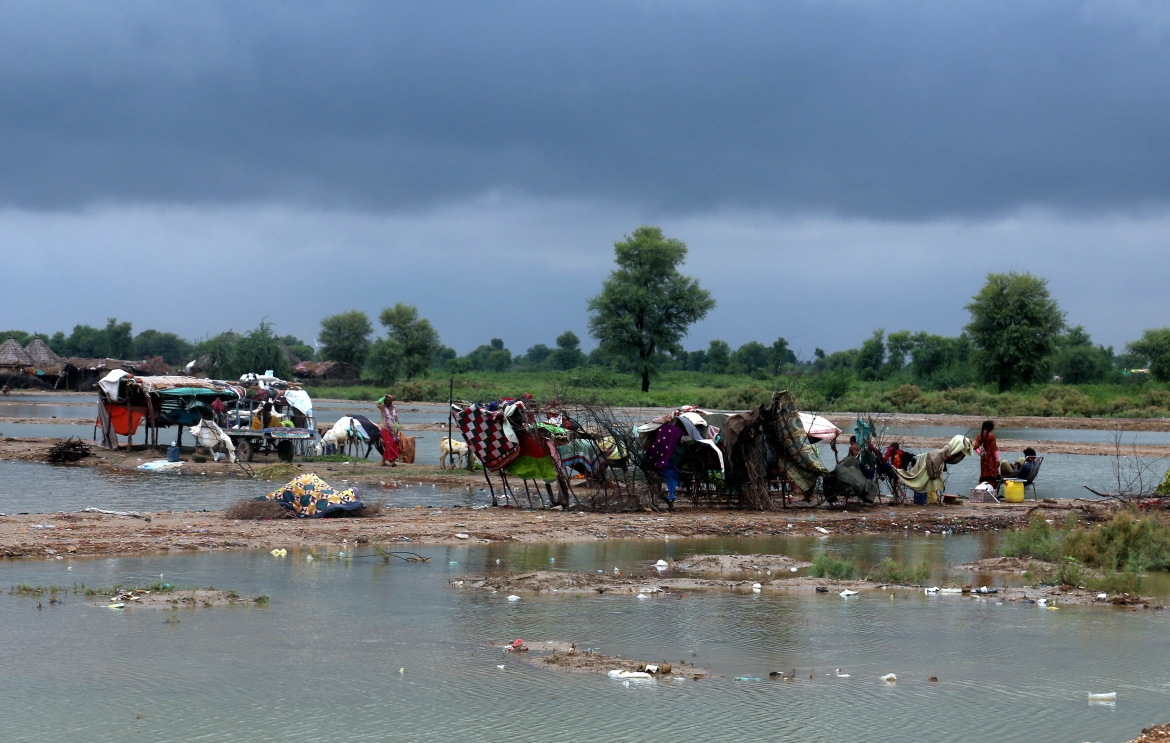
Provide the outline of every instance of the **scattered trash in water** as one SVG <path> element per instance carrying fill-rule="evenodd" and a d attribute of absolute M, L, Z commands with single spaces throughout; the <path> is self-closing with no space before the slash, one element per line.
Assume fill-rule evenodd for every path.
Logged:
<path fill-rule="evenodd" d="M 843 589 L 839 594 L 839 596 L 844 597 L 848 597 L 858 595 L 858 592 L 853 590 L 847 589 Z"/>
<path fill-rule="evenodd" d="M 819 526 L 814 527 L 814 529 L 819 532 L 823 534 L 830 534 L 829 530 Z"/>
<path fill-rule="evenodd" d="M 842 673 L 842 668 L 837 668 L 835 671 L 836 676 L 839 678 L 851 678 L 850 674 Z"/>
<path fill-rule="evenodd" d="M 637 671 L 627 671 L 616 669 L 608 672 L 607 676 L 610 678 L 629 679 L 653 679 L 653 676 L 649 673 Z"/>
<path fill-rule="evenodd" d="M 938 680 L 937 676 L 931 676 L 928 680 L 928 682 L 936 683 Z"/>
<path fill-rule="evenodd" d="M 270 554 L 274 556 L 282 557 L 287 555 L 287 550 L 283 548 L 273 549 Z"/>
<path fill-rule="evenodd" d="M 744 677 L 735 677 L 735 681 L 747 682 L 762 681 L 762 678 L 756 677 Z"/>
<path fill-rule="evenodd" d="M 892 673 L 888 673 L 888 674 L 881 676 L 880 679 L 888 684 L 892 684 L 896 683 L 897 679 L 896 675 Z"/>
<path fill-rule="evenodd" d="M 400 667 L 399 671 L 398 671 L 400 675 L 403 675 L 404 673 L 404 668 Z"/>
<path fill-rule="evenodd" d="M 505 668 L 505 665 L 503 664 L 498 664 L 496 667 L 501 670 Z"/>
<path fill-rule="evenodd" d="M 824 586 L 816 586 L 815 588 L 815 592 L 818 593 L 826 593 L 828 592 L 828 588 Z"/>
<path fill-rule="evenodd" d="M 461 539 L 464 540 L 469 539 L 469 535 L 465 533 L 457 533 L 454 535 L 457 539 Z"/>
<path fill-rule="evenodd" d="M 1101 601 L 1107 600 L 1108 596 L 1106 593 L 1100 593 L 1096 596 L 1097 600 L 1103 600 Z"/>
<path fill-rule="evenodd" d="M 451 561 L 450 560 L 449 565 L 456 565 L 459 563 L 456 561 Z"/>
<path fill-rule="evenodd" d="M 507 600 L 512 602 L 521 600 L 520 599 L 519 595 L 508 595 Z"/>
<path fill-rule="evenodd" d="M 798 568 L 794 566 L 789 569 L 792 573 L 798 572 Z"/>
<path fill-rule="evenodd" d="M 550 563 L 555 563 L 556 561 L 555 557 L 550 557 L 549 559 Z"/>
<path fill-rule="evenodd" d="M 668 568 L 668 564 L 664 559 L 660 559 L 656 562 L 655 567 L 660 570 Z"/>
<path fill-rule="evenodd" d="M 106 608 L 115 609 L 120 609 L 124 608 L 125 604 L 123 603 L 114 603 L 116 604 L 111 604 L 106 607 Z"/>
<path fill-rule="evenodd" d="M 1090 703 L 1106 703 L 1115 702 L 1117 697 L 1116 692 L 1110 692 L 1106 693 L 1088 693 L 1087 698 Z"/>

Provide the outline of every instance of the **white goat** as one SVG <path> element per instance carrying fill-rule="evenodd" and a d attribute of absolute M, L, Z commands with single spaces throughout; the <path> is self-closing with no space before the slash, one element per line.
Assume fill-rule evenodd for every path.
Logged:
<path fill-rule="evenodd" d="M 469 446 L 463 442 L 455 441 L 449 437 L 443 437 L 440 441 L 440 464 L 443 469 L 448 469 L 446 462 L 449 457 L 450 461 L 450 469 L 456 468 L 456 461 L 462 462 L 466 458 L 467 468 L 471 469 L 471 452 Z"/>
<path fill-rule="evenodd" d="M 332 445 L 337 453 L 343 453 L 347 448 L 348 444 L 352 443 L 356 446 L 359 440 L 365 440 L 364 429 L 351 416 L 342 416 L 330 430 L 323 435 L 322 440 L 315 446 L 318 457 L 324 454 L 325 446 Z"/>

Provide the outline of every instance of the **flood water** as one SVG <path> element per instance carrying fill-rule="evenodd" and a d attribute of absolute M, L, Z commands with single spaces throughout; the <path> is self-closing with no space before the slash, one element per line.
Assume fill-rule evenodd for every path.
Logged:
<path fill-rule="evenodd" d="M 70 594 L 64 603 L 0 594 L 0 618 L 7 630 L 0 652 L 5 741 L 305 741 L 728 741 L 1046 741 L 1128 741 L 1146 725 L 1170 719 L 1170 667 L 1166 662 L 1167 613 L 1089 607 L 1054 610 L 960 597 L 928 596 L 910 591 L 868 592 L 845 600 L 833 594 L 738 593 L 716 589 L 652 599 L 612 595 L 526 597 L 510 603 L 504 595 L 448 587 L 447 580 L 464 574 L 556 564 L 571 569 L 637 569 L 650 559 L 682 552 L 752 547 L 735 541 L 659 543 L 597 543 L 417 548 L 432 559 L 428 564 L 384 563 L 379 559 L 309 561 L 294 547 L 284 559 L 257 552 L 0 563 L 0 585 L 147 582 L 162 575 L 176 586 L 212 586 L 272 598 L 268 607 L 195 609 L 172 612 L 97 608 Z M 709 667 L 714 678 L 621 683 L 601 675 L 574 675 L 538 668 L 488 646 L 515 639 L 572 641 L 608 654 Z M 1086 692 L 1117 691 L 1115 706 L 1089 705 Z M 768 681 L 768 671 L 797 669 L 795 682 Z M 976 539 L 954 538 L 955 551 L 978 552 Z M 893 672 L 899 680 L 890 687 L 877 677 Z"/>

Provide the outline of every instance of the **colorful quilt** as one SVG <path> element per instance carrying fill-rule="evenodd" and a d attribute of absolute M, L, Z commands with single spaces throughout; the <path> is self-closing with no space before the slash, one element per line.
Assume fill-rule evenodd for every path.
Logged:
<path fill-rule="evenodd" d="M 314 474 L 310 473 L 299 476 L 280 489 L 266 496 L 260 500 L 274 500 L 295 511 L 299 518 L 320 518 L 339 512 L 361 508 L 365 505 L 358 497 L 354 489 L 337 491 Z"/>
<path fill-rule="evenodd" d="M 596 472 L 600 467 L 604 458 L 599 448 L 593 441 L 582 439 L 574 439 L 565 445 L 557 447 L 560 455 L 562 467 L 579 471 L 589 474 Z"/>
<path fill-rule="evenodd" d="M 453 407 L 453 418 L 472 452 L 484 465 L 488 470 L 496 471 L 506 466 L 520 455 L 520 447 L 508 439 L 504 430 L 504 414 L 500 411 L 491 411 L 475 405 L 464 408 Z"/>
<path fill-rule="evenodd" d="M 792 482 L 802 493 L 808 491 L 815 483 L 817 478 L 828 472 L 807 440 L 807 436 L 791 395 L 786 391 L 774 393 L 770 407 L 761 411 L 765 426 L 769 426 L 772 442 L 779 446 L 778 457 L 778 464 Z"/>

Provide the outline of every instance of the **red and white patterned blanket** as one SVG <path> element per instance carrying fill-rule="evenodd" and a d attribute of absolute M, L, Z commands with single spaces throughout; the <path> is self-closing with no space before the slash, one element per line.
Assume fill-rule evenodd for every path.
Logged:
<path fill-rule="evenodd" d="M 508 439 L 504 432 L 504 415 L 502 411 L 492 411 L 473 405 L 465 408 L 455 407 L 453 411 L 454 419 L 470 449 L 480 460 L 488 470 L 496 471 L 509 464 L 520 455 L 520 447 Z"/>

